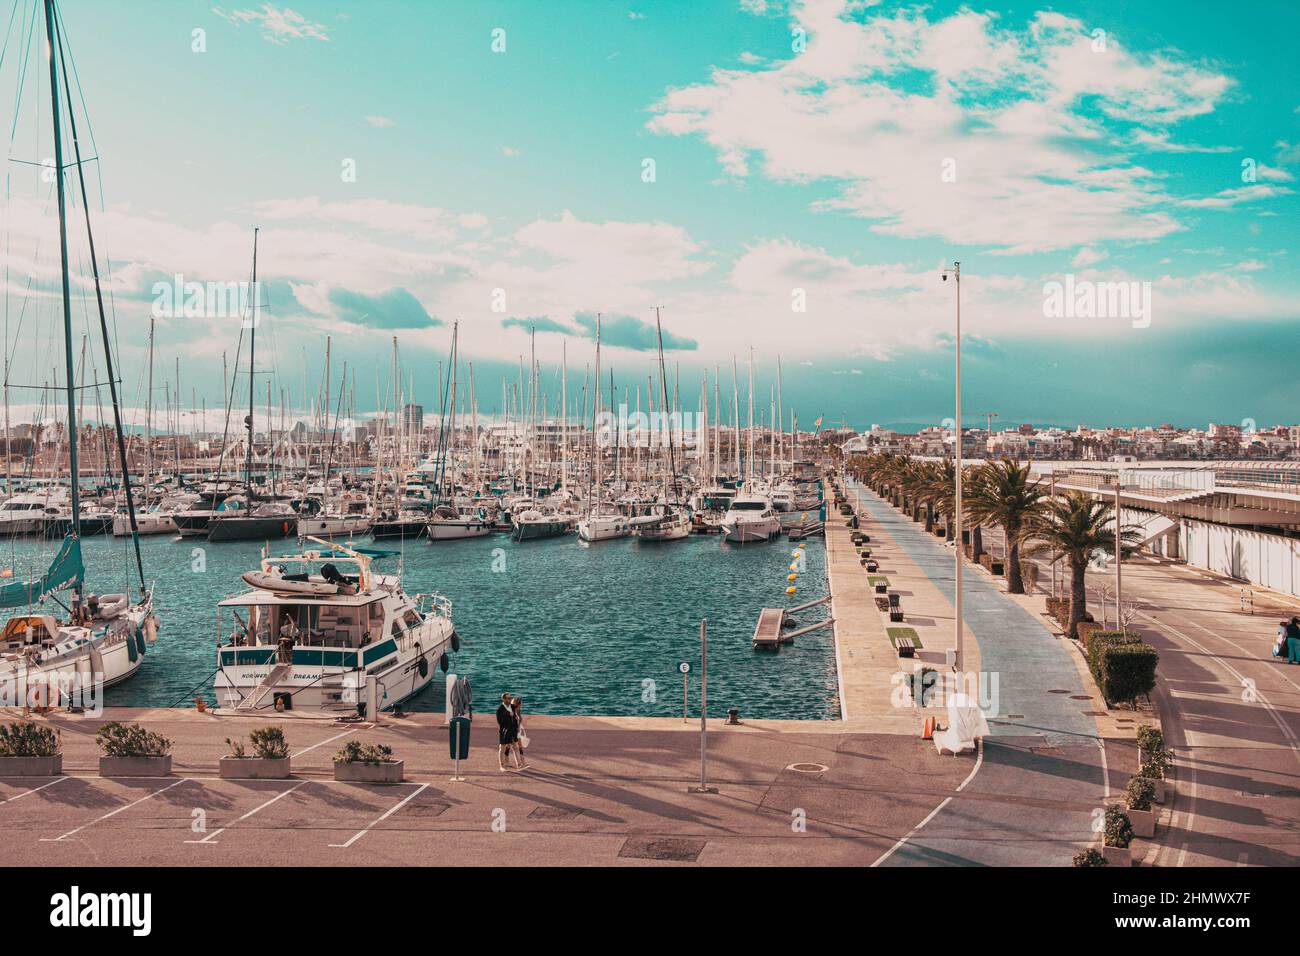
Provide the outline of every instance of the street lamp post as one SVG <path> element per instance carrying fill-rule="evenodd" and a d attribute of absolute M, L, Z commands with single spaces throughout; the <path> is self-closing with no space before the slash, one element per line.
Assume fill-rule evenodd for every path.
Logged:
<path fill-rule="evenodd" d="M 963 559 L 962 444 L 961 387 L 961 332 L 960 309 L 960 262 L 954 261 L 952 268 L 942 270 L 943 281 L 952 273 L 956 286 L 955 371 L 955 435 L 956 457 L 954 501 L 955 523 L 955 666 L 959 673 L 964 665 L 963 616 Z"/>

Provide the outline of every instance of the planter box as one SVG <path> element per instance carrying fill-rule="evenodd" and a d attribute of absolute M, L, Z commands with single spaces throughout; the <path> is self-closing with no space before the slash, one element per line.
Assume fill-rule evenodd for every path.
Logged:
<path fill-rule="evenodd" d="M 336 762 L 333 765 L 334 780 L 338 781 L 375 783 L 380 784 L 394 784 L 404 782 L 404 761 L 398 760 L 384 763 L 368 763 L 354 762 L 350 763 Z"/>
<path fill-rule="evenodd" d="M 157 757 L 114 757 L 102 756 L 99 760 L 99 774 L 105 777 L 159 777 L 171 775 L 171 755 Z"/>
<path fill-rule="evenodd" d="M 1132 825 L 1134 836 L 1148 839 L 1154 836 L 1157 810 L 1140 810 L 1129 808 L 1125 811 Z"/>
<path fill-rule="evenodd" d="M 1131 849 L 1127 847 L 1123 848 L 1107 846 L 1102 845 L 1101 852 L 1109 866 L 1126 867 L 1132 867 L 1132 853 Z"/>
<path fill-rule="evenodd" d="M 219 776 L 224 779 L 287 779 L 290 775 L 290 757 L 266 758 L 224 756 L 219 761 Z"/>
<path fill-rule="evenodd" d="M 0 756 L 0 777 L 19 776 L 60 776 L 62 772 L 62 754 L 57 754 L 52 756 Z"/>
<path fill-rule="evenodd" d="M 1004 576 L 1004 563 L 1001 561 L 990 561 L 988 568 L 991 573 L 996 576 Z"/>

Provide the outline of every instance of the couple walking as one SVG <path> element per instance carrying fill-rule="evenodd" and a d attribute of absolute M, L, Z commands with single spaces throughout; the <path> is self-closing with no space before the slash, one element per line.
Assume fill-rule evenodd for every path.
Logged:
<path fill-rule="evenodd" d="M 500 770 L 505 771 L 510 769 L 506 764 L 507 755 L 513 756 L 516 770 L 529 769 L 529 765 L 525 762 L 523 752 L 528 745 L 528 738 L 522 724 L 522 702 L 520 697 L 503 692 L 496 714 L 499 731 L 499 760 Z"/>

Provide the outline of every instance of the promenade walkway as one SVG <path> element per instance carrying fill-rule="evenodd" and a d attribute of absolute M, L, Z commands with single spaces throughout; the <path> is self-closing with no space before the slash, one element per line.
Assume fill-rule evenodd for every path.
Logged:
<path fill-rule="evenodd" d="M 991 737 L 986 741 L 980 770 L 963 790 L 887 860 L 888 865 L 1067 865 L 1074 852 L 1096 840 L 1091 823 L 1108 790 L 1103 770 L 1104 755 L 1093 718 L 1085 712 L 1096 706 L 1082 682 L 1072 647 L 1056 636 L 980 570 L 968 567 L 963 588 L 967 646 L 978 645 L 978 659 L 967 652 L 966 667 L 997 676 L 997 716 L 990 720 Z M 930 590 L 912 598 L 913 619 L 932 617 L 952 630 L 955 577 L 953 551 L 866 488 L 850 484 L 864 511 L 902 553 L 899 564 L 908 565 Z"/>

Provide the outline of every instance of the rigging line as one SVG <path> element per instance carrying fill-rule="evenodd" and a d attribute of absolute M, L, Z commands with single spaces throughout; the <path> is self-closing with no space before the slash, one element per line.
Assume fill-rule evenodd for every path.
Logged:
<path fill-rule="evenodd" d="M 84 171 L 79 161 L 77 167 L 82 196 L 82 203 L 102 336 L 105 350 L 106 369 L 112 400 L 119 453 L 123 472 L 123 484 L 142 595 L 147 591 L 147 582 L 144 575 L 136 515 L 128 467 L 128 459 L 122 427 L 120 408 L 114 376 L 107 321 L 103 305 L 103 297 L 91 223 Z M 71 100 L 68 82 L 67 64 L 64 55 L 63 30 L 56 27 L 55 34 L 59 61 L 62 71 L 65 92 Z M 69 107 L 67 114 L 75 156 L 80 160 L 80 144 L 75 121 L 75 111 Z M 76 434 L 69 428 L 71 443 L 77 440 Z M 79 482 L 79 474 L 73 473 L 72 481 Z M 57 97 L 57 89 L 51 93 Z"/>
<path fill-rule="evenodd" d="M 6 27 L 4 45 L 0 49 L 0 68 L 2 68 L 7 52 L 12 32 L 13 23 L 17 13 L 18 4 L 19 0 L 14 0 L 10 16 L 9 21 Z"/>
<path fill-rule="evenodd" d="M 67 36 L 61 13 L 61 8 L 56 5 L 55 10 L 59 33 L 67 47 L 67 58 L 71 60 L 72 66 L 72 77 L 75 81 L 82 110 L 87 135 L 92 149 L 98 152 L 94 131 L 89 109 L 85 101 L 84 91 L 80 82 L 75 55 L 72 49 L 70 37 Z M 102 168 L 99 169 L 100 212 L 104 211 L 104 198 L 102 176 Z M 66 59 L 64 70 L 65 77 L 64 82 L 65 90 L 68 86 L 67 81 Z M 71 109 L 71 92 L 69 88 L 68 93 L 69 109 Z"/>
<path fill-rule="evenodd" d="M 18 70 L 18 82 L 15 89 L 14 110 L 14 118 L 11 125 L 10 138 L 10 148 L 11 152 L 18 124 L 30 57 L 33 30 L 36 20 L 36 7 L 33 3 L 31 22 L 27 22 L 26 8 L 24 12 L 23 22 L 26 26 L 27 37 L 23 44 L 22 62 Z M 24 27 L 20 26 L 20 35 Z"/>

